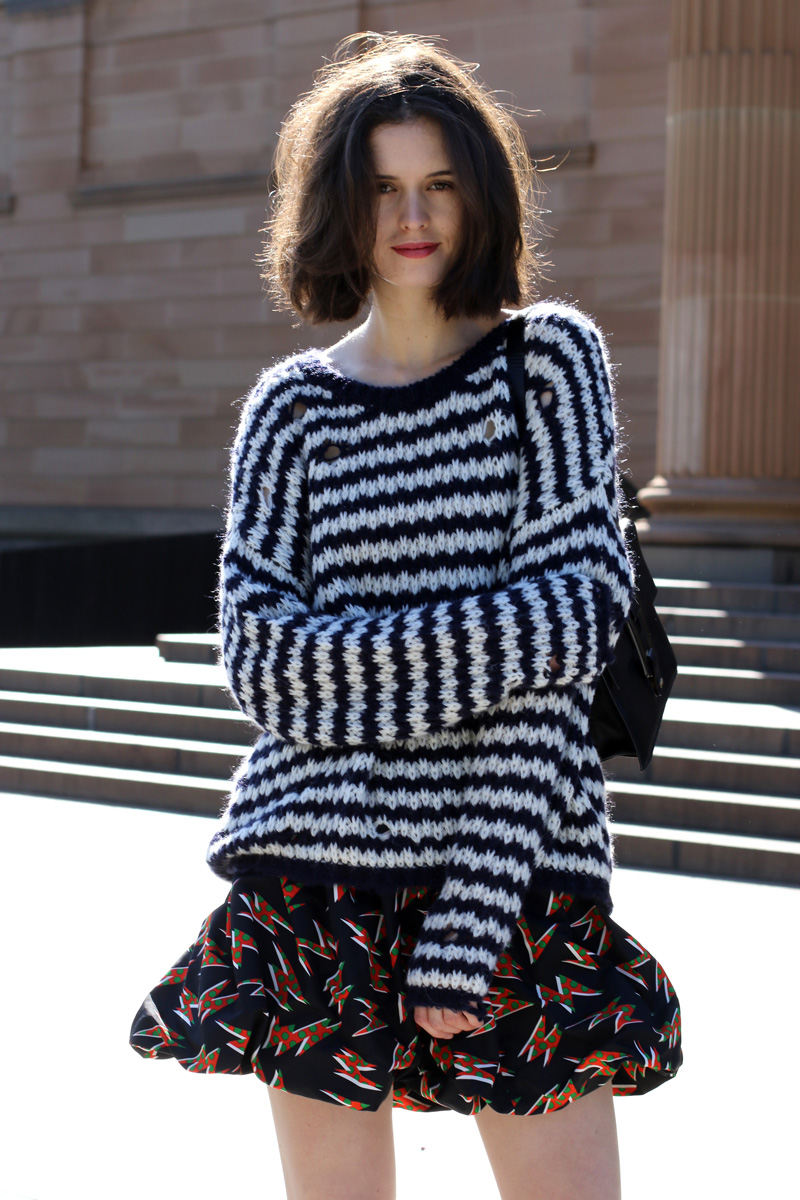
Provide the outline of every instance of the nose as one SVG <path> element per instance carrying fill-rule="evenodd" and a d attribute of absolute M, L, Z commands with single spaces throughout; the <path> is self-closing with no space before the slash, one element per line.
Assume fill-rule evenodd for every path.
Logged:
<path fill-rule="evenodd" d="M 423 197 L 417 193 L 410 191 L 405 197 L 401 213 L 401 226 L 406 229 L 422 229 L 428 224 L 428 213 Z"/>

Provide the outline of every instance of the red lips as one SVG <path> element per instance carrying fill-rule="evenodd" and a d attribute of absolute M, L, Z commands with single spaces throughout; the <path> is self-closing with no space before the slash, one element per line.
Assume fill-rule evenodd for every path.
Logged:
<path fill-rule="evenodd" d="M 407 258 L 423 258 L 428 256 L 434 252 L 438 247 L 440 243 L 422 242 L 415 243 L 405 243 L 393 246 L 392 249 L 397 253 Z"/>

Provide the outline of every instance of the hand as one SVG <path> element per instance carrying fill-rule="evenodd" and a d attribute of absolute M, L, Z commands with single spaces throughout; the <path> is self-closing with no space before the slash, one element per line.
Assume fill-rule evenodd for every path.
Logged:
<path fill-rule="evenodd" d="M 434 1037 L 445 1040 L 452 1038 L 454 1034 L 474 1030 L 483 1024 L 475 1013 L 435 1007 L 416 1007 L 413 1014 L 415 1022 L 423 1029 Z"/>

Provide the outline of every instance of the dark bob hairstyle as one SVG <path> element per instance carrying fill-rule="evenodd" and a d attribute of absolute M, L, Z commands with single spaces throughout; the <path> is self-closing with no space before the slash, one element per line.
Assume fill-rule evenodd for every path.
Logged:
<path fill-rule="evenodd" d="M 402 35 L 356 34 L 339 44 L 335 57 L 318 72 L 312 90 L 297 101 L 282 126 L 275 158 L 275 189 L 263 253 L 257 258 L 278 307 L 291 309 L 313 324 L 348 320 L 357 314 L 371 290 L 376 221 L 376 190 L 369 135 L 377 126 L 424 118 L 439 123 L 451 160 L 465 211 L 460 254 L 436 289 L 435 303 L 446 318 L 492 316 L 504 305 L 518 306 L 529 301 L 538 280 L 536 178 L 520 128 L 509 112 L 473 78 L 473 68 L 422 38 Z"/>

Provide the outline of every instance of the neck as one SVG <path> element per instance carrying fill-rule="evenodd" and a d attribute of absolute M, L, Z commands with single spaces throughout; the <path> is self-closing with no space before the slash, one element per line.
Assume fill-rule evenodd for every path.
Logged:
<path fill-rule="evenodd" d="M 409 289 L 376 289 L 373 293 L 370 311 L 366 321 L 347 340 L 351 368 L 368 382 L 408 383 L 431 374 L 459 356 L 482 336 L 502 321 L 504 315 L 501 311 L 489 318 L 445 318 L 433 303 L 427 291 L 417 295 Z"/>

